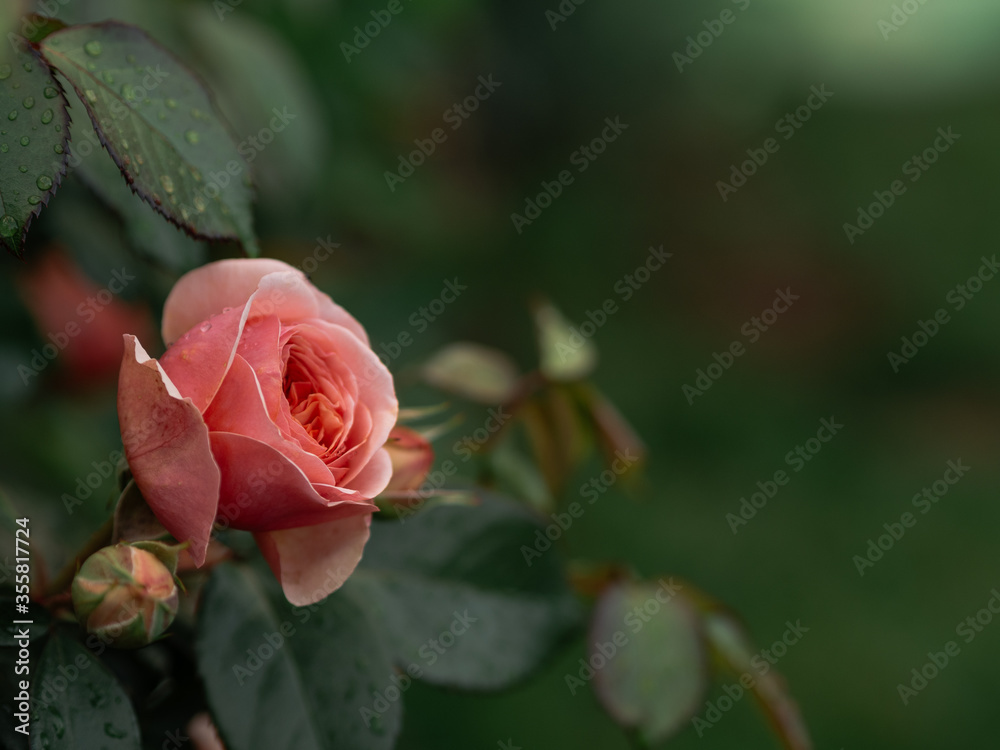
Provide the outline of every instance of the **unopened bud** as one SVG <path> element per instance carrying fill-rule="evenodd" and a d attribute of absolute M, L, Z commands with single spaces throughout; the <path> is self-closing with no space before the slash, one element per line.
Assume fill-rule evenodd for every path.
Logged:
<path fill-rule="evenodd" d="M 120 648 L 137 648 L 153 642 L 170 626 L 178 610 L 179 596 L 173 573 L 160 557 L 145 549 L 125 544 L 119 544 L 99 551 L 87 559 L 81 567 L 72 583 L 72 598 L 78 619 L 87 631 L 98 635 Z"/>

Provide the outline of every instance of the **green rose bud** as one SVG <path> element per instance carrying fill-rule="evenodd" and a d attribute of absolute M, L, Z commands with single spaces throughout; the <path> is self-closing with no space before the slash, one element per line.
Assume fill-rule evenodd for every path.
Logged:
<path fill-rule="evenodd" d="M 155 641 L 171 624 L 178 610 L 179 596 L 173 573 L 169 566 L 170 558 L 137 546 L 120 544 L 98 551 L 84 562 L 72 583 L 72 597 L 77 617 L 85 629 L 120 648 L 137 648 Z"/>

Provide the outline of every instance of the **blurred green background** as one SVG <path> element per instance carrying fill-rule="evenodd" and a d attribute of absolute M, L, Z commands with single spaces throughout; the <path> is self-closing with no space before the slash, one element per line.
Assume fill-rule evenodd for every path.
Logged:
<path fill-rule="evenodd" d="M 340 46 L 388 3 L 257 0 L 253 2 L 50 0 L 67 23 L 115 18 L 139 24 L 209 78 L 239 140 L 267 126 L 275 107 L 296 117 L 253 161 L 259 192 L 257 223 L 265 254 L 302 264 L 322 237 L 341 245 L 312 278 L 365 324 L 376 346 L 411 331 L 414 342 L 392 361 L 405 406 L 425 404 L 431 395 L 413 384 L 412 368 L 444 343 L 465 338 L 508 350 L 528 369 L 536 360 L 528 302 L 540 292 L 578 323 L 611 296 L 620 308 L 592 338 L 601 355 L 596 380 L 649 443 L 648 477 L 641 492 L 614 488 L 564 535 L 565 552 L 576 559 L 625 561 L 647 576 L 678 574 L 734 606 L 762 646 L 781 636 L 787 619 L 811 630 L 779 663 L 819 748 L 933 748 L 992 744 L 1000 624 L 987 626 L 968 646 L 955 636 L 955 625 L 985 606 L 999 580 L 997 472 L 1000 280 L 990 281 L 957 313 L 945 297 L 994 254 L 1000 165 L 1000 5 L 982 0 L 907 0 L 904 24 L 888 32 L 895 3 L 877 1 L 583 2 L 561 21 L 558 2 L 401 0 L 402 11 L 348 62 Z M 67 554 L 44 536 L 45 527 L 84 538 L 105 512 L 106 487 L 69 519 L 57 499 L 120 445 L 114 409 L 114 377 L 82 389 L 58 361 L 26 388 L 15 370 L 43 343 L 14 287 L 27 265 L 7 256 L 2 277 L 2 483 L 18 508 L 31 516 L 54 566 Z M 407 693 L 402 748 L 496 748 L 500 740 L 524 748 L 629 747 L 588 691 L 571 697 L 562 678 L 584 653 L 581 638 L 527 684 L 502 695 L 467 696 L 417 686 Z M 125 297 L 151 300 L 154 315 L 179 271 L 162 257 L 184 257 L 188 266 L 233 250 L 185 243 L 163 222 L 160 260 L 142 260 L 129 249 L 119 226 L 70 178 L 32 230 L 27 262 L 61 240 L 99 286 L 122 264 L 139 270 Z M 801 444 L 831 415 L 845 428 L 734 536 L 725 518 Z M 852 561 L 959 457 L 972 470 L 862 577 Z M 701 738 L 689 727 L 668 746 L 679 748 L 777 748 L 762 718 L 746 698 Z M 949 640 L 960 640 L 961 654 L 905 707 L 896 688 Z M 736 339 L 747 352 L 692 405 L 680 390 Z M 952 319 L 896 374 L 886 356 L 944 306 Z M 907 191 L 852 245 L 842 227 L 899 178 Z M 520 233 L 510 218 L 566 168 L 575 181 Z M 411 176 L 390 190 L 384 174 L 440 126 L 448 136 Z M 780 148 L 725 202 L 716 185 L 770 137 Z M 673 257 L 624 303 L 614 286 L 661 243 Z M 753 345 L 740 328 L 771 304 L 779 287 L 801 296 Z M 409 319 L 456 278 L 469 289 L 422 332 Z M 629 127 L 581 174 L 570 159 L 617 117 Z M 915 183 L 902 170 L 948 127 L 961 136 Z M 788 140 L 776 124 L 806 102 L 814 85 L 834 93 Z M 453 131 L 445 112 L 475 92 L 479 75 L 502 83 Z M 726 10 L 733 21 L 680 71 L 675 57 Z M 576 487 L 601 471 L 596 462 L 581 471 Z"/>

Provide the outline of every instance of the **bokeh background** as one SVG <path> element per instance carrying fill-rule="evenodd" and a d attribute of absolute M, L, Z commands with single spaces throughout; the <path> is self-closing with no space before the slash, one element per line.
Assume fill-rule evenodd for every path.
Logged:
<path fill-rule="evenodd" d="M 265 253 L 298 264 L 312 256 L 319 237 L 340 247 L 313 272 L 314 281 L 363 321 L 377 345 L 409 330 L 414 342 L 391 361 L 406 405 L 424 404 L 431 395 L 415 384 L 414 367 L 446 342 L 469 339 L 505 349 L 528 369 L 536 360 L 529 302 L 544 294 L 577 323 L 611 296 L 621 308 L 592 337 L 601 357 L 595 380 L 645 438 L 650 454 L 645 482 L 629 491 L 616 485 L 560 541 L 571 558 L 625 562 L 646 576 L 680 575 L 735 607 L 763 646 L 799 619 L 810 631 L 779 663 L 820 749 L 984 747 L 994 742 L 1000 623 L 986 626 L 969 645 L 955 635 L 956 625 L 985 606 L 1000 579 L 997 563 L 998 487 L 1000 279 L 990 281 L 958 312 L 945 298 L 996 252 L 1000 115 L 1000 6 L 987 0 L 658 2 L 637 0 L 565 2 L 400 0 L 402 11 L 349 61 L 340 46 L 388 3 L 320 0 L 70 0 L 50 3 L 67 23 L 119 18 L 147 29 L 209 79 L 240 140 L 267 126 L 275 106 L 296 116 L 252 161 L 260 193 L 256 218 Z M 59 498 L 120 446 L 114 408 L 115 366 L 63 355 L 26 385 L 17 371 L 46 340 L 25 303 L 26 290 L 56 241 L 100 288 L 118 267 L 137 271 L 123 297 L 149 309 L 122 312 L 135 330 L 157 315 L 166 292 L 182 270 L 235 249 L 194 244 L 156 220 L 139 255 L 115 218 L 70 177 L 32 231 L 26 262 L 3 258 L 0 337 L 3 489 L 43 534 L 37 543 L 56 566 L 70 551 L 55 547 L 55 531 L 82 540 L 104 515 L 111 482 L 68 517 Z M 402 748 L 565 748 L 628 748 L 627 741 L 587 691 L 571 697 L 562 678 L 585 652 L 580 638 L 526 684 L 501 695 L 468 696 L 416 686 L 407 693 Z M 785 455 L 813 436 L 826 416 L 844 428 L 735 536 L 725 516 L 785 464 Z M 862 577 L 852 561 L 958 458 L 973 468 Z M 748 698 L 701 738 L 689 727 L 667 746 L 681 748 L 770 748 L 778 745 Z M 896 688 L 949 640 L 959 640 L 962 653 L 906 706 Z M 680 390 L 736 339 L 747 351 L 692 405 Z M 952 317 L 911 361 L 894 370 L 886 356 L 944 306 Z M 566 168 L 575 180 L 535 221 L 517 231 L 510 217 Z M 872 227 L 850 242 L 843 226 L 899 178 L 908 188 Z M 722 201 L 717 185 L 769 137 L 780 146 L 742 187 Z M 801 298 L 751 345 L 740 329 L 786 287 Z M 440 126 L 448 137 L 406 180 L 390 189 L 384 175 Z M 674 256 L 625 303 L 614 287 L 660 245 Z M 416 331 L 409 318 L 438 296 L 447 278 L 469 286 L 426 330 Z M 629 127 L 581 174 L 570 160 L 616 117 Z M 915 183 L 903 164 L 933 145 L 939 127 L 961 135 Z M 776 123 L 806 102 L 814 85 L 833 93 L 787 141 Z M 454 131 L 444 113 L 474 92 L 480 75 L 501 83 Z M 676 57 L 726 9 L 734 21 L 680 69 Z M 576 487 L 601 471 L 596 461 L 581 469 Z"/>

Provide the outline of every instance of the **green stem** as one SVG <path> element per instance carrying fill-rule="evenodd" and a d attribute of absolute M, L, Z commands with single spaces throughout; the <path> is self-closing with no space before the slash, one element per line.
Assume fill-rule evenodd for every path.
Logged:
<path fill-rule="evenodd" d="M 87 541 L 83 547 L 63 568 L 49 586 L 48 595 L 52 596 L 61 593 L 70 586 L 75 575 L 83 561 L 102 548 L 110 544 L 112 536 L 114 518 L 110 517 L 104 523 Z"/>

